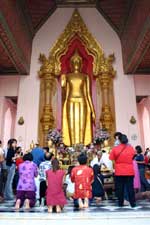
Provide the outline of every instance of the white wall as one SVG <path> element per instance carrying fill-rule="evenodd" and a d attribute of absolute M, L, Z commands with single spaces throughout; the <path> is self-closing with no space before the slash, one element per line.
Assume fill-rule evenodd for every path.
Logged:
<path fill-rule="evenodd" d="M 19 94 L 18 108 L 17 117 L 23 116 L 25 120 L 25 124 L 21 126 L 16 125 L 16 137 L 21 136 L 24 143 L 26 143 L 26 148 L 28 147 L 32 140 L 37 141 L 38 129 L 39 95 L 39 91 L 40 81 L 38 77 L 37 72 L 41 66 L 38 62 L 38 58 L 40 53 L 44 53 L 48 56 L 50 50 L 60 35 L 63 31 L 70 19 L 74 9 L 68 8 L 58 8 L 55 12 L 47 21 L 37 33 L 33 41 L 30 75 L 29 77 L 22 77 L 20 81 Z M 138 140 L 131 140 L 130 143 L 135 144 L 139 143 L 139 134 L 137 124 L 133 125 L 129 123 L 130 118 L 133 114 L 137 118 L 136 104 L 135 99 L 135 94 L 134 81 L 132 76 L 126 76 L 123 72 L 122 57 L 120 41 L 116 34 L 95 8 L 83 8 L 78 10 L 79 11 L 89 30 L 92 34 L 95 39 L 99 42 L 107 56 L 112 53 L 116 54 L 115 55 L 116 59 L 114 66 L 117 71 L 117 75 L 114 81 L 115 99 L 116 120 L 117 130 L 126 133 L 130 139 L 133 134 L 137 135 Z"/>
<path fill-rule="evenodd" d="M 7 96 L 18 96 L 18 92 L 19 82 L 20 79 L 19 76 L 3 76 L 1 77 L 0 78 L 0 97 Z"/>
<path fill-rule="evenodd" d="M 135 75 L 134 78 L 135 87 L 136 95 L 139 96 L 150 96 L 150 76 L 146 75 Z"/>

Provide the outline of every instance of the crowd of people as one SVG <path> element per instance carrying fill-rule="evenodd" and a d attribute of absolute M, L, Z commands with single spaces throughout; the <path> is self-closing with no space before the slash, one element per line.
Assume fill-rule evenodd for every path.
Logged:
<path fill-rule="evenodd" d="M 30 152 L 23 153 L 21 147 L 17 146 L 17 139 L 9 139 L 7 148 L 3 149 L 1 140 L 0 143 L 0 202 L 2 205 L 4 201 L 10 201 L 15 199 L 15 209 L 18 210 L 23 206 L 27 209 L 35 206 L 35 204 L 43 205 L 47 205 L 48 211 L 50 213 L 54 211 L 61 212 L 68 201 L 73 201 L 75 207 L 77 207 L 81 209 L 89 207 L 92 201 L 94 201 L 98 204 L 105 199 L 105 186 L 104 177 L 101 171 L 102 166 L 112 172 L 114 178 L 115 190 L 115 196 L 118 200 L 118 206 L 122 207 L 127 204 L 130 204 L 132 208 L 136 207 L 136 200 L 137 196 L 146 197 L 150 197 L 150 149 L 148 148 L 144 152 L 140 146 L 132 147 L 128 141 L 127 136 L 117 131 L 114 136 L 115 139 L 114 146 L 110 151 L 108 155 L 103 149 L 97 151 L 90 163 L 86 151 L 81 152 L 78 156 L 76 165 L 70 165 L 67 170 L 62 169 L 59 161 L 50 150 L 48 147 L 40 148 L 42 147 L 37 146 Z"/>

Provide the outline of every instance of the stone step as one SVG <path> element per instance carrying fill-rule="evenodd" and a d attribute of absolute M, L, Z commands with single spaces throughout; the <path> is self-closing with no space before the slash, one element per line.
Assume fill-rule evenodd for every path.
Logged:
<path fill-rule="evenodd" d="M 60 214 L 55 214 L 57 213 L 50 214 L 43 212 L 36 212 L 32 213 L 25 211 L 27 212 L 22 213 L 18 212 L 8 213 L 0 213 L 0 224 L 3 225 L 25 225 L 29 223 L 29 225 L 46 225 L 50 224 L 55 225 L 94 225 L 101 225 L 99 224 L 106 225 L 125 225 L 129 224 L 136 225 L 148 225 L 150 221 L 150 211 L 146 212 L 133 210 L 129 212 L 98 212 L 94 211 L 92 212 L 88 209 L 89 210 L 85 210 L 76 212 L 72 212 L 64 210 L 64 212 Z"/>

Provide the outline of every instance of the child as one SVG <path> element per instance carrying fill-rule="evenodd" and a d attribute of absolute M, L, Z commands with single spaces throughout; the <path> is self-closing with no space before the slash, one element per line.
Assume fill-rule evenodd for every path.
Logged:
<path fill-rule="evenodd" d="M 71 199 L 71 197 L 72 199 L 74 194 L 75 188 L 74 182 L 73 184 L 71 180 L 71 175 L 72 169 L 76 166 L 69 166 L 68 171 L 68 172 L 65 179 L 65 183 L 67 186 L 66 190 L 66 194 L 67 198 Z"/>
<path fill-rule="evenodd" d="M 44 201 L 45 203 L 46 188 L 47 190 L 46 179 L 46 171 L 50 169 L 51 169 L 52 165 L 51 164 L 51 160 L 54 155 L 52 154 L 54 153 L 50 153 L 46 152 L 44 157 L 45 159 L 45 161 L 40 164 L 39 168 L 39 172 L 40 188 L 40 203 Z"/>
<path fill-rule="evenodd" d="M 19 173 L 18 168 L 19 170 L 19 165 L 24 162 L 23 159 L 23 155 L 21 147 L 17 147 L 15 152 L 15 156 L 16 160 L 15 159 L 16 164 L 15 177 L 14 175 L 13 185 L 13 189 L 16 190 L 19 179 Z"/>

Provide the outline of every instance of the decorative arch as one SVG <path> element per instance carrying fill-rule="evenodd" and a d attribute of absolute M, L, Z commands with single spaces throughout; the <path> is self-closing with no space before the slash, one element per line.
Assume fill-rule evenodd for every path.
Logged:
<path fill-rule="evenodd" d="M 78 36 L 76 36 L 72 39 L 71 39 L 68 45 L 67 49 L 66 54 L 61 56 L 60 60 L 61 66 L 61 74 L 65 74 L 66 73 L 71 72 L 70 63 L 70 59 L 76 50 L 77 50 L 79 54 L 82 58 L 83 61 L 82 72 L 89 75 L 92 79 L 93 77 L 93 56 L 88 54 L 88 52 L 85 45 L 82 42 Z"/>
<path fill-rule="evenodd" d="M 54 62 L 53 67 L 54 65 L 54 74 L 56 75 L 60 75 L 61 69 L 61 63 L 60 58 L 64 55 L 65 55 L 68 49 L 68 45 L 71 41 L 71 40 L 77 36 L 78 36 L 81 41 L 83 42 L 84 46 L 86 46 L 88 54 L 93 56 L 94 61 L 93 62 L 93 74 L 98 76 L 100 68 L 102 59 L 105 56 L 101 47 L 89 32 L 87 28 L 78 11 L 79 10 L 75 10 L 70 21 L 66 27 L 64 31 L 60 36 L 52 48 L 49 55 L 49 61 L 53 61 Z"/>
<path fill-rule="evenodd" d="M 101 91 L 102 111 L 101 115 L 99 119 L 100 126 L 107 128 L 110 132 L 114 131 L 115 124 L 114 111 L 113 86 L 113 82 L 112 80 L 116 73 L 113 68 L 112 64 L 114 60 L 114 56 L 113 54 L 106 58 L 105 59 L 104 53 L 101 47 L 95 39 L 88 30 L 85 24 L 78 11 L 79 10 L 75 10 L 72 16 L 70 21 L 66 27 L 64 31 L 60 36 L 50 51 L 48 58 L 43 54 L 40 54 L 39 59 L 42 65 L 39 72 L 39 76 L 41 79 L 40 106 L 39 140 L 41 144 L 46 144 L 46 140 L 47 134 L 49 129 L 56 127 L 56 122 L 53 113 L 53 97 L 57 91 L 57 87 L 59 80 L 59 76 L 63 73 L 69 72 L 69 59 L 72 55 L 75 49 L 77 48 L 83 59 L 83 72 L 90 74 L 90 76 L 96 80 L 97 85 Z"/>

